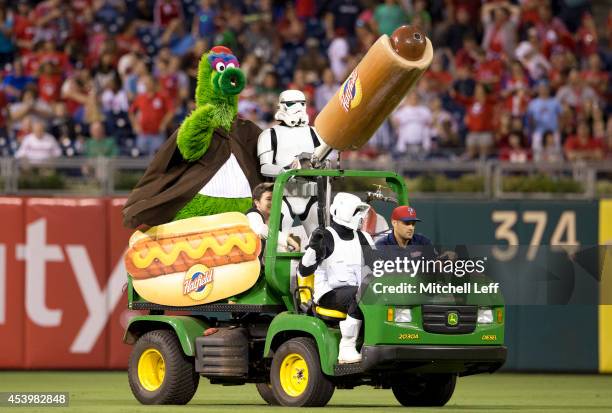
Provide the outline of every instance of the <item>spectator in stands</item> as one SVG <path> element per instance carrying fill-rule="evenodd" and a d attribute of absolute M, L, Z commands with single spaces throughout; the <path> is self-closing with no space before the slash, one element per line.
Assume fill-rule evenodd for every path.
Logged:
<path fill-rule="evenodd" d="M 22 123 L 26 118 L 30 118 L 32 122 L 39 121 L 46 124 L 53 116 L 53 112 L 51 106 L 37 96 L 36 87 L 33 84 L 24 90 L 21 101 L 14 103 L 9 106 L 10 119 L 13 131 L 18 137 L 22 137 L 24 132 Z"/>
<path fill-rule="evenodd" d="M 79 143 L 76 137 L 82 137 L 80 134 L 77 136 L 76 126 L 66 108 L 66 104 L 59 102 L 55 104 L 53 109 L 54 115 L 50 123 L 49 131 L 57 140 L 66 155 L 72 156 L 76 155 L 76 148 Z M 82 128 L 79 124 L 79 133 L 82 132 Z"/>
<path fill-rule="evenodd" d="M 330 63 L 331 69 L 337 82 L 343 82 L 345 79 L 345 75 L 347 68 L 346 62 L 349 55 L 350 49 L 348 40 L 346 36 L 346 32 L 342 29 L 336 29 L 334 37 L 331 41 L 327 52 Z"/>
<path fill-rule="evenodd" d="M 38 89 L 40 96 L 40 98 L 51 105 L 59 101 L 61 94 L 61 89 L 63 81 L 62 76 L 56 65 L 51 62 L 44 62 L 39 66 Z"/>
<path fill-rule="evenodd" d="M 468 131 L 466 139 L 466 158 L 473 159 L 477 157 L 484 159 L 492 152 L 493 144 L 494 117 L 493 102 L 492 97 L 487 94 L 485 88 L 482 84 L 478 84 L 475 89 L 474 97 L 467 108 L 467 113 L 465 117 L 465 121 Z"/>
<path fill-rule="evenodd" d="M 476 33 L 475 26 L 471 23 L 468 9 L 464 6 L 458 6 L 456 9 L 456 21 L 451 24 L 450 25 L 446 34 L 446 39 L 445 43 L 449 46 L 453 53 L 457 53 L 465 44 L 465 39 L 468 38 L 473 39 L 475 44 Z"/>
<path fill-rule="evenodd" d="M 518 132 L 514 131 L 509 134 L 508 140 L 508 146 L 501 149 L 499 157 L 501 161 L 507 161 L 513 163 L 524 163 L 528 162 L 531 158 L 531 153 L 528 149 L 524 147 L 523 142 L 523 136 Z"/>
<path fill-rule="evenodd" d="M 306 51 L 298 60 L 295 70 L 300 70 L 304 72 L 305 80 L 310 83 L 318 83 L 322 76 L 323 72 L 327 69 L 328 65 L 327 61 L 321 53 L 319 49 L 319 42 L 315 37 L 311 37 L 306 40 Z"/>
<path fill-rule="evenodd" d="M 602 69 L 602 65 L 600 57 L 595 53 L 588 56 L 588 67 L 582 71 L 580 76 L 587 85 L 597 92 L 600 99 L 604 99 L 608 88 L 609 75 L 608 71 Z"/>
<path fill-rule="evenodd" d="M 331 21 L 334 28 L 342 30 L 346 35 L 354 35 L 356 21 L 363 8 L 359 0 L 332 0 L 324 4 L 322 11 L 332 17 Z"/>
<path fill-rule="evenodd" d="M 395 0 L 386 0 L 374 8 L 374 14 L 373 16 L 378 28 L 379 33 L 390 36 L 396 28 L 408 23 L 408 16 L 401 3 Z"/>
<path fill-rule="evenodd" d="M 205 39 L 209 42 L 211 42 L 215 32 L 214 20 L 217 15 L 217 11 L 216 7 L 213 7 L 213 0 L 200 0 L 198 11 L 193 15 L 192 30 L 192 36 Z"/>
<path fill-rule="evenodd" d="M 62 85 L 61 94 L 62 98 L 66 104 L 69 112 L 77 123 L 86 123 L 89 119 L 94 117 L 92 112 L 95 106 L 95 99 L 96 99 L 94 83 L 89 69 L 85 68 L 81 68 L 75 72 L 72 76 L 67 78 Z"/>
<path fill-rule="evenodd" d="M 550 56 L 551 53 L 556 47 L 561 46 L 569 49 L 573 49 L 573 39 L 562 20 L 557 17 L 553 16 L 549 2 L 542 2 L 538 9 L 538 20 L 535 26 L 538 38 L 542 45 L 542 50 L 546 56 Z"/>
<path fill-rule="evenodd" d="M 315 89 L 315 101 L 314 101 L 317 112 L 320 112 L 330 99 L 334 96 L 340 85 L 334 78 L 333 72 L 328 68 L 323 71 L 322 80 L 324 81 Z"/>
<path fill-rule="evenodd" d="M 559 89 L 556 95 L 557 100 L 562 104 L 566 103 L 574 110 L 580 112 L 584 110 L 586 106 L 598 101 L 598 97 L 595 91 L 590 86 L 586 85 L 577 69 L 572 69 L 569 74 L 567 83 Z"/>
<path fill-rule="evenodd" d="M 28 84 L 35 83 L 35 78 L 25 74 L 21 59 L 17 58 L 12 65 L 12 71 L 4 77 L 2 85 L 10 101 L 14 101 L 19 99 Z"/>
<path fill-rule="evenodd" d="M 597 53 L 598 45 L 598 35 L 595 21 L 593 17 L 589 12 L 582 15 L 582 22 L 580 27 L 575 35 L 576 46 L 576 50 L 579 56 L 583 58 L 587 58 L 592 55 Z"/>
<path fill-rule="evenodd" d="M 90 138 L 85 141 L 84 155 L 89 158 L 102 157 L 113 157 L 118 155 L 119 151 L 118 147 L 114 139 L 106 135 L 102 122 L 95 122 L 90 125 Z"/>
<path fill-rule="evenodd" d="M 543 135 L 543 144 L 541 148 L 533 150 L 533 154 L 535 162 L 546 162 L 550 163 L 559 162 L 563 161 L 563 155 L 558 139 L 556 138 L 556 134 L 552 131 L 545 131 Z"/>
<path fill-rule="evenodd" d="M 18 0 L 17 7 L 14 17 L 14 33 L 17 47 L 21 53 L 22 53 L 33 48 L 33 40 L 35 32 L 35 24 L 31 6 L 28 0 Z"/>
<path fill-rule="evenodd" d="M 529 41 L 522 41 L 515 50 L 515 56 L 521 63 L 528 72 L 531 79 L 536 80 L 547 77 L 548 73 L 551 69 L 550 64 L 544 55 L 539 52 Z"/>
<path fill-rule="evenodd" d="M 276 111 L 276 107 L 278 102 L 278 97 L 281 91 L 278 85 L 277 76 L 272 67 L 271 67 L 266 70 L 262 83 L 256 89 L 263 115 L 265 121 L 270 121 L 273 119 L 273 115 Z"/>
<path fill-rule="evenodd" d="M 136 133 L 136 145 L 141 154 L 146 156 L 153 155 L 162 144 L 166 138 L 166 129 L 174 114 L 172 106 L 169 100 L 157 90 L 152 77 L 148 75 L 141 80 L 143 92 L 137 95 L 130 108 L 129 116 L 133 131 Z"/>
<path fill-rule="evenodd" d="M 129 107 L 129 103 L 128 96 L 125 90 L 120 88 L 119 79 L 116 77 L 112 77 L 106 84 L 101 95 L 101 106 L 105 116 L 116 116 L 122 114 L 127 114 Z"/>
<path fill-rule="evenodd" d="M 431 148 L 431 139 L 432 113 L 428 107 L 420 104 L 416 92 L 413 91 L 408 94 L 400 106 L 391 116 L 391 122 L 398 139 L 395 146 L 395 154 L 412 158 L 424 158 Z"/>
<path fill-rule="evenodd" d="M 554 135 L 558 146 L 560 142 L 559 127 L 559 120 L 562 108 L 558 100 L 554 97 L 550 96 L 550 86 L 546 80 L 541 80 L 537 85 L 538 96 L 529 103 L 527 111 L 531 133 L 531 146 L 534 151 L 538 151 L 542 146 L 544 132 L 551 131 Z"/>
<path fill-rule="evenodd" d="M 460 142 L 458 134 L 458 127 L 452 115 L 442 107 L 442 103 L 440 98 L 434 98 L 429 105 L 432 117 L 432 127 L 433 155 L 448 157 L 455 155 L 460 146 Z"/>
<path fill-rule="evenodd" d="M 12 62 L 15 49 L 15 45 L 13 41 L 14 25 L 14 20 L 6 5 L 2 4 L 0 7 L 0 67 L 2 67 L 6 64 Z"/>
<path fill-rule="evenodd" d="M 598 160 L 602 159 L 604 147 L 603 142 L 599 139 L 594 139 L 591 135 L 589 125 L 584 120 L 578 124 L 576 131 L 576 135 L 568 137 L 564 145 L 565 157 L 570 161 L 577 161 Z"/>
<path fill-rule="evenodd" d="M 519 7 L 504 1 L 505 2 L 491 2 L 483 4 L 481 11 L 481 20 L 484 27 L 484 34 L 482 46 L 487 52 L 498 56 L 502 54 L 506 56 L 512 56 L 516 47 L 517 33 L 517 27 L 519 23 L 520 15 L 520 11 Z"/>
<path fill-rule="evenodd" d="M 24 159 L 33 164 L 53 158 L 61 157 L 61 149 L 56 140 L 52 135 L 46 132 L 45 122 L 38 120 L 34 120 L 32 123 L 32 132 L 26 135 L 23 139 L 15 155 L 16 159 Z"/>

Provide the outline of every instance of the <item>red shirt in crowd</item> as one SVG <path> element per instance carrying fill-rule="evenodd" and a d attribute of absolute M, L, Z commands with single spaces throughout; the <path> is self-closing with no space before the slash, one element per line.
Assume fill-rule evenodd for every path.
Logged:
<path fill-rule="evenodd" d="M 504 69 L 503 63 L 497 59 L 488 59 L 478 64 L 475 75 L 475 79 L 477 82 L 492 85 L 495 91 L 498 91 L 499 89 L 501 79 Z"/>
<path fill-rule="evenodd" d="M 164 75 L 160 75 L 158 80 L 160 85 L 160 92 L 168 98 L 172 102 L 176 102 L 178 95 L 178 89 L 179 91 L 177 74 L 171 73 Z"/>
<path fill-rule="evenodd" d="M 61 91 L 62 83 L 62 76 L 59 74 L 41 74 L 38 79 L 38 85 L 39 95 L 41 99 L 48 103 L 55 102 L 59 100 Z"/>
<path fill-rule="evenodd" d="M 39 70 L 40 63 L 39 62 L 39 55 L 34 52 L 28 51 L 23 53 L 21 57 L 23 66 L 24 74 L 31 76 L 36 76 Z"/>
<path fill-rule="evenodd" d="M 604 152 L 604 145 L 601 139 L 589 138 L 586 142 L 582 141 L 575 135 L 567 138 L 563 148 L 567 151 L 587 151 L 600 149 Z"/>
<path fill-rule="evenodd" d="M 157 0 L 155 4 L 154 11 L 154 20 L 156 25 L 165 28 L 173 19 L 182 19 L 182 6 L 180 1 L 176 0 Z"/>
<path fill-rule="evenodd" d="M 531 160 L 532 156 L 531 151 L 527 149 L 521 148 L 517 148 L 505 147 L 500 150 L 499 157 L 500 160 L 506 161 L 514 163 L 524 163 Z"/>
<path fill-rule="evenodd" d="M 30 13 L 30 16 L 15 15 L 14 30 L 15 36 L 17 41 L 30 41 L 34 38 L 36 30 L 33 19 Z M 21 49 L 22 52 L 27 49 Z"/>
<path fill-rule="evenodd" d="M 483 104 L 483 103 L 477 101 L 473 101 L 467 109 L 466 121 L 466 125 L 471 132 L 478 132 L 493 131 L 493 122 L 494 114 L 493 105 L 488 101 Z"/>
<path fill-rule="evenodd" d="M 46 63 L 52 63 L 56 67 L 60 69 L 64 72 L 68 72 L 70 69 L 70 65 L 68 56 L 65 52 L 55 51 L 50 52 L 48 51 L 44 51 L 39 53 L 37 60 L 39 65 Z"/>
<path fill-rule="evenodd" d="M 8 102 L 6 95 L 4 91 L 0 90 L 0 128 L 5 128 L 6 126 L 6 122 L 7 120 L 5 115 L 7 110 Z"/>
<path fill-rule="evenodd" d="M 138 112 L 137 116 L 137 120 L 143 134 L 157 134 L 161 133 L 160 128 L 161 121 L 168 112 L 172 110 L 172 106 L 169 99 L 163 94 L 159 92 L 154 93 L 145 93 L 137 95 L 130 108 L 130 112 L 134 113 Z"/>
<path fill-rule="evenodd" d="M 581 72 L 581 78 L 590 86 L 601 96 L 603 96 L 607 89 L 609 74 L 605 71 L 585 70 Z"/>

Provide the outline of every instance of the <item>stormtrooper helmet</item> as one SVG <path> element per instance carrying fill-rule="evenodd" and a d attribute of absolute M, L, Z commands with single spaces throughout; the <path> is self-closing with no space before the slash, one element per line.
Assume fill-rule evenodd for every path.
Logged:
<path fill-rule="evenodd" d="M 355 195 L 343 192 L 339 192 L 334 198 L 330 208 L 330 211 L 333 221 L 341 225 L 354 230 L 360 229 L 369 209 L 369 205 L 361 201 L 361 199 Z"/>
<path fill-rule="evenodd" d="M 275 119 L 284 123 L 290 127 L 303 126 L 307 125 L 309 120 L 306 111 L 306 99 L 304 93 L 298 90 L 284 90 L 279 97 L 278 110 L 275 115 Z"/>

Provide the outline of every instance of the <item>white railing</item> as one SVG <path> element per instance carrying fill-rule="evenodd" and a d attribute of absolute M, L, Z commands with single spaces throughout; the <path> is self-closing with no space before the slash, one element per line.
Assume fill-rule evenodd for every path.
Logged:
<path fill-rule="evenodd" d="M 341 169 L 390 170 L 406 177 L 409 184 L 410 197 L 447 198 L 516 199 L 592 199 L 597 197 L 596 184 L 598 180 L 612 181 L 612 162 L 581 163 L 561 163 L 551 164 L 535 163 L 517 164 L 495 161 L 484 161 L 459 162 L 453 161 L 415 161 L 345 160 L 340 165 Z M 45 195 L 126 195 L 148 166 L 150 159 L 118 158 L 60 158 L 34 164 L 11 158 L 0 158 L 0 194 Z M 415 179 L 442 179 L 450 183 L 467 174 L 477 179 L 476 189 L 461 192 L 455 188 L 450 190 L 415 187 L 412 183 Z M 535 176 L 546 179 L 552 190 L 539 192 L 505 189 L 507 181 L 533 180 Z M 558 191 L 564 181 L 565 185 L 562 191 Z"/>

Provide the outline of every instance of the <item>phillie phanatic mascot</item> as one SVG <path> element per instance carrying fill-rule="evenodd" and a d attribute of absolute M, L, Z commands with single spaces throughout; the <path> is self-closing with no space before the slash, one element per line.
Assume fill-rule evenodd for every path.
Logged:
<path fill-rule="evenodd" d="M 123 210 L 124 224 L 128 227 L 153 226 L 185 218 L 235 211 L 244 213 L 251 207 L 251 190 L 263 180 L 257 164 L 257 139 L 262 130 L 250 121 L 237 118 L 238 95 L 245 86 L 246 80 L 237 59 L 227 47 L 217 46 L 203 55 L 199 63 L 195 100 L 196 108 L 184 121 L 176 132 L 164 143 L 129 197 Z"/>

